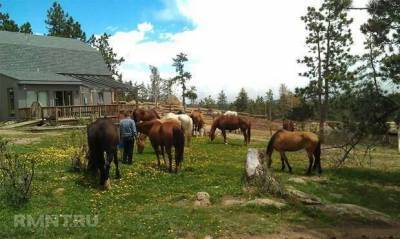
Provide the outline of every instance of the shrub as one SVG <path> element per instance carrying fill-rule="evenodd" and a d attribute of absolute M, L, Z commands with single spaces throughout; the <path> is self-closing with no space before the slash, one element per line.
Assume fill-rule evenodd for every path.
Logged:
<path fill-rule="evenodd" d="M 65 146 L 73 148 L 73 151 L 71 157 L 71 165 L 73 170 L 78 172 L 85 171 L 86 171 L 87 166 L 88 162 L 87 155 L 87 138 L 84 130 L 75 130 L 70 133 L 69 137 L 67 137 L 67 142 L 65 142 Z"/>
<path fill-rule="evenodd" d="M 28 202 L 31 197 L 32 189 L 32 182 L 34 175 L 35 161 L 27 157 L 23 157 L 20 155 L 12 153 L 9 149 L 8 145 L 8 141 L 0 138 L 0 185 L 1 191 L 7 202 L 12 205 L 16 206 L 20 206 L 25 203 Z"/>

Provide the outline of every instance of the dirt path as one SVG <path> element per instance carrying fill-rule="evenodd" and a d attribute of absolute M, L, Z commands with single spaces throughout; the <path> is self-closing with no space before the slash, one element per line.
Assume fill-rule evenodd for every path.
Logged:
<path fill-rule="evenodd" d="M 55 136 L 63 134 L 60 132 L 50 132 L 34 133 L 27 131 L 18 130 L 12 129 L 1 129 L 0 132 L 0 137 L 3 137 L 11 141 L 11 143 L 16 144 L 29 144 L 33 143 L 38 142 L 43 138 L 41 137 Z"/>
<path fill-rule="evenodd" d="M 289 227 L 285 229 L 279 230 L 282 232 L 263 236 L 235 236 L 232 238 L 255 239 L 400 239 L 400 227 L 382 228 L 377 228 L 371 225 L 371 227 L 349 227 L 317 229 L 311 229 L 296 227 Z"/>

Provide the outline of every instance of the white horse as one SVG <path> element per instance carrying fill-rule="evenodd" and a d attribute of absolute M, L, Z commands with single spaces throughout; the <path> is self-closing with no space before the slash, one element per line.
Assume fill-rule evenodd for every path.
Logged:
<path fill-rule="evenodd" d="M 226 111 L 224 114 L 224 115 L 229 116 L 238 116 L 238 113 L 235 111 Z"/>
<path fill-rule="evenodd" d="M 238 116 L 238 112 L 234 111 L 227 111 L 223 114 L 226 116 Z M 240 131 L 240 129 L 236 130 L 233 130 L 233 133 L 238 134 L 242 133 Z M 230 132 L 232 132 L 231 130 Z"/>
<path fill-rule="evenodd" d="M 164 115 L 163 119 L 171 119 L 176 120 L 180 122 L 185 134 L 187 145 L 190 145 L 191 143 L 192 133 L 193 125 L 193 121 L 191 117 L 185 114 L 180 114 L 168 113 Z"/>

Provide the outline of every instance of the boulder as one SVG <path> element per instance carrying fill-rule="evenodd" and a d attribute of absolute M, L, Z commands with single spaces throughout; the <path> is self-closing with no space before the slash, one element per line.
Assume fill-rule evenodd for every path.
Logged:
<path fill-rule="evenodd" d="M 289 178 L 288 181 L 293 182 L 299 184 L 306 184 L 306 181 L 304 179 L 296 177 L 291 177 L 293 178 Z"/>
<path fill-rule="evenodd" d="M 287 189 L 286 189 L 289 196 L 292 200 L 300 202 L 307 205 L 315 205 L 322 204 L 322 200 L 317 197 L 313 195 L 308 194 L 298 190 L 292 187 L 287 187 Z"/>
<path fill-rule="evenodd" d="M 266 198 L 259 198 L 247 202 L 245 205 L 252 205 L 267 206 L 271 206 L 280 209 L 286 206 L 288 204 L 284 203 L 270 199 Z"/>
<path fill-rule="evenodd" d="M 196 201 L 194 202 L 194 206 L 201 207 L 206 207 L 211 206 L 210 197 L 210 195 L 206 192 L 198 192 L 196 195 Z"/>
<path fill-rule="evenodd" d="M 389 216 L 383 213 L 370 209 L 360 206 L 352 204 L 328 204 L 317 207 L 321 210 L 335 217 L 342 217 L 348 219 L 358 220 L 363 221 L 367 221 L 371 223 L 383 225 L 397 225 Z"/>

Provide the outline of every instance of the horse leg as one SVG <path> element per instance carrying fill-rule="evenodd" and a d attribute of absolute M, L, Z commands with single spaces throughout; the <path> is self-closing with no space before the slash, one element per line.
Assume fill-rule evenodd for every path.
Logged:
<path fill-rule="evenodd" d="M 114 161 L 114 163 L 116 167 L 116 178 L 120 178 L 121 177 L 119 168 L 118 153 L 117 149 L 116 147 L 113 151 Z"/>
<path fill-rule="evenodd" d="M 288 160 L 288 159 L 284 152 L 281 152 L 281 157 L 283 157 L 284 161 L 288 167 L 289 171 L 289 173 L 292 173 L 292 168 L 289 163 Z"/>
<path fill-rule="evenodd" d="M 222 129 L 221 132 L 224 139 L 224 143 L 227 144 L 226 135 L 226 130 L 224 129 Z"/>
<path fill-rule="evenodd" d="M 169 172 L 172 172 L 172 154 L 171 149 L 172 149 L 171 145 L 167 145 L 169 146 L 166 146 L 165 150 L 166 150 L 169 161 Z"/>
<path fill-rule="evenodd" d="M 242 133 L 244 137 L 245 145 L 249 144 L 248 143 L 248 136 L 246 130 L 243 130 L 241 127 L 240 130 Z"/>
<path fill-rule="evenodd" d="M 110 163 L 112 159 L 113 155 L 108 153 L 107 154 L 107 159 L 104 160 L 104 152 L 102 155 L 102 162 L 103 162 L 100 168 L 100 180 L 101 186 L 105 189 L 110 189 L 111 187 L 109 181 L 109 175 Z"/>
<path fill-rule="evenodd" d="M 284 171 L 285 169 L 285 164 L 284 159 L 281 154 L 281 163 L 282 167 L 281 165 L 281 171 Z"/>
<path fill-rule="evenodd" d="M 308 175 L 312 174 L 311 173 L 311 171 L 313 163 L 314 163 L 315 165 L 313 156 L 312 152 L 309 152 L 307 151 L 308 156 L 309 160 L 309 164 L 308 169 L 306 173 Z"/>
<path fill-rule="evenodd" d="M 163 156 L 164 165 L 168 165 L 167 164 L 165 157 L 165 150 L 164 146 L 160 146 L 161 152 L 162 158 Z"/>
<path fill-rule="evenodd" d="M 158 146 L 156 143 L 153 142 L 151 143 L 154 150 L 156 154 L 158 166 L 159 169 L 161 166 L 160 162 L 160 158 Z"/>

